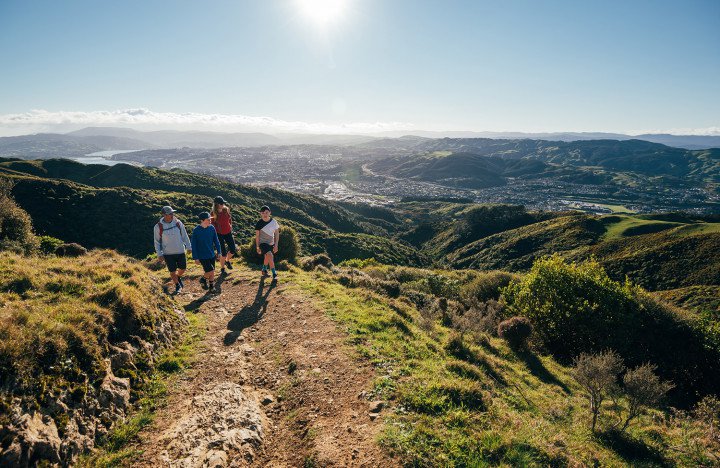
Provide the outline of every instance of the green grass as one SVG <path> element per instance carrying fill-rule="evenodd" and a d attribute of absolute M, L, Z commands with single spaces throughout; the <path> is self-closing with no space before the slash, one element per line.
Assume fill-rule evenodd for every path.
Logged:
<path fill-rule="evenodd" d="M 651 233 L 669 229 L 683 225 L 682 223 L 662 221 L 650 220 L 634 216 L 620 215 L 610 215 L 599 218 L 606 226 L 606 231 L 603 237 L 604 240 Z"/>
<path fill-rule="evenodd" d="M 286 274 L 289 286 L 310 295 L 347 334 L 347 341 L 359 356 L 372 362 L 377 370 L 370 397 L 389 400 L 394 410 L 387 416 L 379 444 L 407 466 L 574 466 L 599 464 L 603 466 L 641 465 L 656 466 L 658 462 L 689 466 L 709 456 L 697 447 L 706 447 L 706 436 L 698 425 L 685 422 L 675 424 L 654 422 L 663 418 L 662 413 L 654 410 L 632 426 L 621 441 L 604 439 L 590 432 L 586 398 L 571 376 L 570 369 L 559 364 L 549 357 L 511 351 L 502 340 L 493 337 L 469 335 L 459 342 L 455 332 L 436 321 L 427 322 L 417 308 L 403 298 L 392 299 L 361 288 L 350 289 L 338 284 L 332 274 L 302 272 L 294 268 Z M 694 455 L 668 451 L 664 448 L 670 445 L 685 449 L 698 441 Z M 617 421 L 607 412 L 600 424 L 608 428 Z"/>

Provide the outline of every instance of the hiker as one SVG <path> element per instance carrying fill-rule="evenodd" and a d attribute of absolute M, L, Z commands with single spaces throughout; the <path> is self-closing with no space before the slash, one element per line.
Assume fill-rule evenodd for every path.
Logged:
<path fill-rule="evenodd" d="M 233 236 L 232 220 L 227 203 L 221 195 L 214 198 L 213 207 L 211 213 L 212 223 L 216 230 L 220 244 L 221 250 L 220 264 L 221 270 L 221 274 L 225 275 L 225 266 L 232 271 L 233 267 L 230 261 L 232 257 L 237 255 L 236 245 Z"/>
<path fill-rule="evenodd" d="M 186 261 L 186 250 L 192 250 L 191 243 L 183 223 L 174 216 L 175 210 L 170 206 L 164 206 L 161 210 L 162 218 L 158 221 L 154 227 L 154 244 L 158 259 L 166 264 L 167 268 L 170 273 L 172 281 L 175 286 L 175 293 L 178 293 L 185 287 L 181 277 L 185 274 L 187 266 Z"/>
<path fill-rule="evenodd" d="M 215 264 L 216 258 L 220 258 L 221 252 L 220 243 L 214 226 L 211 225 L 211 217 L 209 212 L 203 212 L 198 215 L 200 224 L 195 227 L 192 234 L 192 256 L 196 263 L 202 265 L 205 274 L 199 280 L 202 288 L 211 292 L 214 290 L 215 270 Z"/>
<path fill-rule="evenodd" d="M 269 277 L 267 269 L 269 265 L 272 273 L 273 281 L 277 281 L 277 275 L 274 260 L 274 256 L 278 251 L 279 231 L 280 227 L 276 220 L 271 217 L 271 212 L 269 206 L 263 206 L 260 210 L 261 219 L 257 222 L 255 227 L 256 233 L 255 238 L 257 253 L 264 256 L 262 271 L 262 278 Z"/>

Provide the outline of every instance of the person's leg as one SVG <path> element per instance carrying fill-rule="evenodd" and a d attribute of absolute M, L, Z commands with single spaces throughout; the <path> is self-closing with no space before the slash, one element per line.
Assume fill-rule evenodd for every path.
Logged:
<path fill-rule="evenodd" d="M 269 261 L 269 265 L 272 275 L 272 276 L 274 280 L 277 276 L 277 273 L 275 268 L 274 255 L 272 252 L 269 252 L 270 259 Z"/>
<path fill-rule="evenodd" d="M 177 270 L 174 270 L 170 272 L 171 280 L 173 284 L 178 284 L 178 278 Z"/>
<path fill-rule="evenodd" d="M 182 277 L 185 273 L 186 271 L 187 270 L 178 268 L 178 270 L 176 270 L 177 283 L 180 284 L 181 287 L 184 287 L 183 280 L 182 282 Z"/>
<path fill-rule="evenodd" d="M 236 247 L 234 239 L 232 232 L 226 235 L 227 245 L 227 252 L 225 264 L 226 268 L 232 270 L 233 268 L 232 264 L 230 261 L 237 253 Z"/>
<path fill-rule="evenodd" d="M 219 240 L 221 249 L 220 264 L 221 271 L 224 271 L 227 253 L 227 247 L 226 236 L 224 235 L 220 235 L 218 236 Z"/>
<path fill-rule="evenodd" d="M 165 255 L 164 258 L 166 267 L 169 273 L 173 284 L 177 284 L 177 279 L 176 272 L 177 266 L 173 255 Z"/>

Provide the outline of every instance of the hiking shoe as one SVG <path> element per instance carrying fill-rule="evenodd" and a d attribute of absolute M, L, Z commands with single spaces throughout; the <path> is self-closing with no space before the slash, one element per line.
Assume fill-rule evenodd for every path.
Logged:
<path fill-rule="evenodd" d="M 181 289 L 184 288 L 184 284 L 181 277 L 178 277 L 178 283 Z"/>
<path fill-rule="evenodd" d="M 225 264 L 227 268 L 228 269 L 232 270 L 233 268 L 232 263 L 231 265 L 230 261 L 226 261 L 226 264 Z"/>
<path fill-rule="evenodd" d="M 227 273 L 225 268 L 222 268 L 220 274 L 222 275 L 226 275 Z"/>
<path fill-rule="evenodd" d="M 265 270 L 263 270 L 262 273 L 261 277 L 264 278 L 266 278 L 270 276 L 268 272 Z"/>
<path fill-rule="evenodd" d="M 178 294 L 183 288 L 181 284 L 179 283 L 175 285 L 175 294 Z"/>
<path fill-rule="evenodd" d="M 201 286 L 203 290 L 207 290 L 208 288 L 208 286 L 207 279 L 203 277 L 199 280 Z"/>

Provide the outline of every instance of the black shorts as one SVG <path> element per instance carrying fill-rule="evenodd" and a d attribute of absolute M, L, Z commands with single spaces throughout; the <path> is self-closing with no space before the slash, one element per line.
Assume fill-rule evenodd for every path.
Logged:
<path fill-rule="evenodd" d="M 184 254 L 165 254 L 164 258 L 167 268 L 169 272 L 174 272 L 178 269 L 184 270 L 187 268 L 186 255 Z"/>
<path fill-rule="evenodd" d="M 205 273 L 207 273 L 215 270 L 215 265 L 216 259 L 217 258 L 214 257 L 207 259 L 201 259 L 199 260 L 202 266 Z"/>
<path fill-rule="evenodd" d="M 232 232 L 227 234 L 218 234 L 218 238 L 220 243 L 221 251 L 221 256 L 227 256 L 228 251 L 233 254 L 233 257 L 237 255 L 236 247 Z"/>
<path fill-rule="evenodd" d="M 268 252 L 272 253 L 274 246 L 266 243 L 260 243 L 259 245 L 262 255 L 264 255 L 268 253 Z"/>

